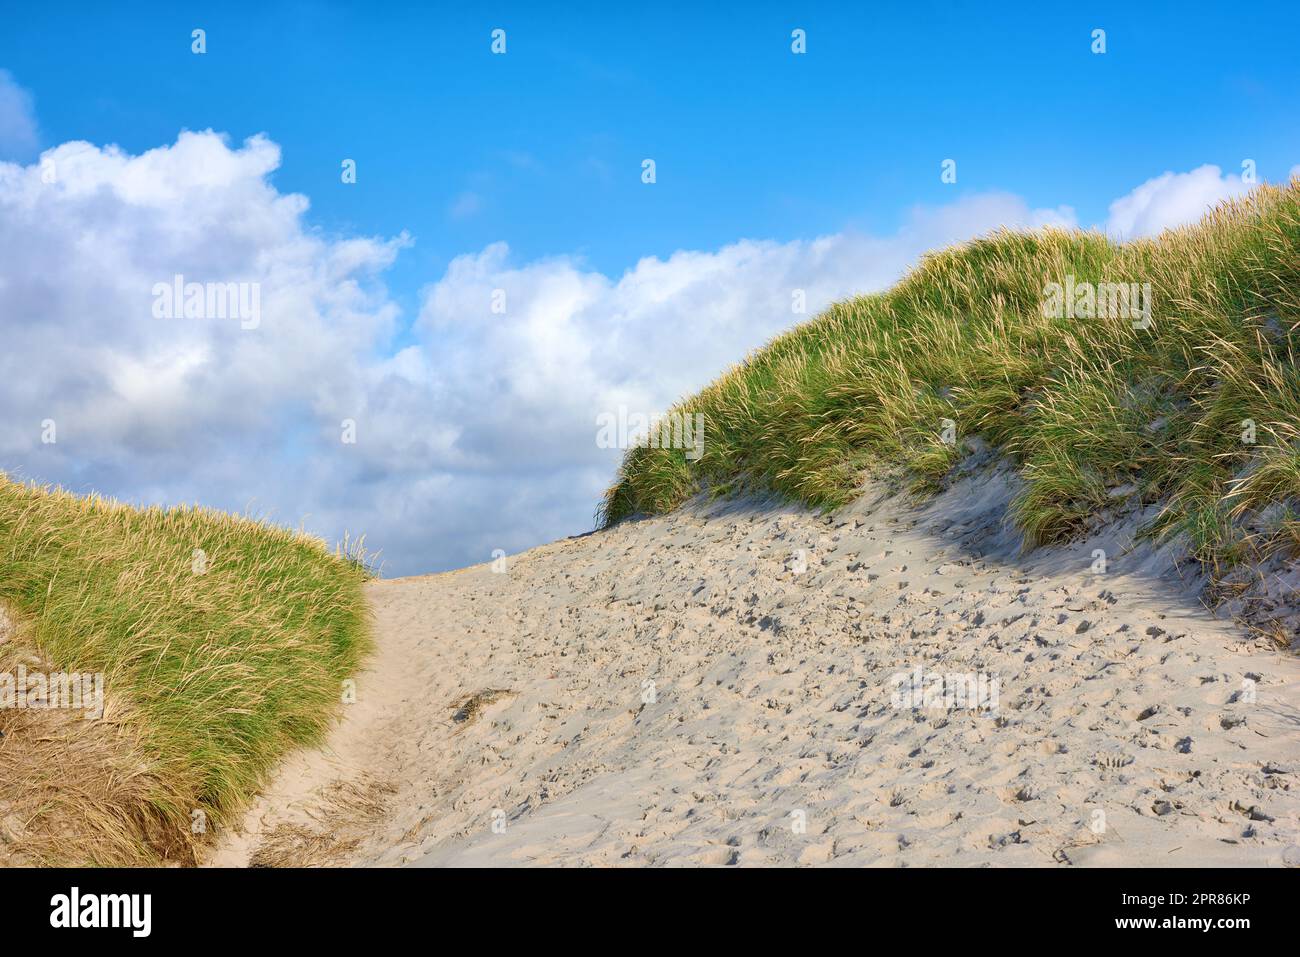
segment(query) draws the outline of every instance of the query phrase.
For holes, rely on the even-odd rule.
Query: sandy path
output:
[[[683,865],[766,864],[920,865],[1300,864],[1300,660],[1206,613],[1174,575],[1167,554],[1130,546],[1131,526],[1111,527],[1087,542],[1021,557],[1001,522],[1009,485],[997,475],[967,480],[922,510],[891,499],[864,500],[830,518],[748,502],[702,506],[515,555],[502,575],[485,565],[457,573],[373,584],[380,648],[329,748],[292,759],[238,834],[220,844],[214,863]],[[893,674],[968,674],[998,681],[997,708],[895,706]],[[1097,548],[1108,553],[1106,572],[1094,572]]]

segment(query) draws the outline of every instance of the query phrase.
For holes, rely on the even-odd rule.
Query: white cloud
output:
[[[220,508],[253,510],[336,539],[343,531],[364,532],[389,560],[389,573],[413,573],[486,560],[494,547],[513,551],[588,528],[599,494],[613,477],[620,452],[596,446],[596,416],[604,410],[661,411],[782,331],[836,299],[886,288],[927,250],[1008,225],[1075,225],[1070,208],[1034,209],[1008,193],[970,196],[944,207],[916,209],[887,237],[848,232],[786,243],[746,239],[717,249],[645,258],[619,276],[608,276],[571,256],[517,262],[503,242],[458,258],[425,290],[404,349],[389,347],[402,318],[380,279],[408,240],[323,236],[308,226],[306,197],[278,192],[268,180],[281,159],[276,144],[257,136],[236,148],[210,132],[182,134],[174,144],[133,157],[116,148],[69,142],[44,154],[58,178],[43,182],[40,165],[0,164],[0,310],[5,346],[0,358],[0,465],[21,475],[141,501],[200,501]],[[178,273],[195,282],[260,282],[263,322],[253,331],[232,320],[159,320],[152,317],[152,289]],[[1143,224],[1175,209],[1144,185]],[[57,422],[58,444],[40,443],[42,420]],[[356,420],[357,444],[340,442],[342,420]],[[791,312],[793,291],[806,293],[806,315]],[[504,293],[505,314],[492,310],[495,291]]]
[[[74,141],[49,151],[29,167],[0,163],[0,311],[4,324],[0,369],[0,465],[31,477],[140,498],[170,501],[193,497],[234,509],[256,501],[295,521],[313,506],[276,491],[297,481],[295,462],[311,452],[323,425],[360,403],[365,358],[391,334],[398,312],[374,277],[391,263],[405,239],[326,241],[306,226],[307,199],[278,193],[266,180],[279,163],[279,147],[260,136],[233,150],[213,133],[184,133],[175,144],[135,156]],[[195,283],[259,283],[262,320],[257,330],[244,331],[236,319],[155,319],[153,289],[178,274]],[[46,418],[57,424],[57,444],[42,444],[39,429]]]
[[[886,238],[847,233],[788,243],[744,240],[711,252],[680,251],[665,259],[645,258],[618,278],[609,277],[568,256],[515,265],[504,243],[453,260],[444,277],[426,290],[419,325],[426,362],[437,366],[444,409],[454,410],[457,438],[441,452],[457,463],[483,463],[514,454],[535,463],[601,465],[610,476],[618,458],[595,448],[595,416],[623,405],[645,413],[661,411],[791,325],[818,312],[834,300],[887,287],[925,250],[986,232],[1002,224],[1074,224],[1070,210],[1030,210],[1016,197],[1001,194],[971,197],[947,207],[914,210],[901,230]],[[792,310],[797,289],[807,301],[803,316]],[[493,313],[494,294],[506,312]]]
[[[337,405],[335,391],[353,379],[358,357],[391,330],[397,310],[381,296],[367,291],[362,281],[390,265],[402,241],[324,241],[305,228],[306,198],[279,194],[265,179],[279,163],[279,147],[259,136],[232,150],[214,133],[184,133],[175,144],[133,158],[116,149],[71,142],[42,154],[42,164],[0,166],[0,254],[6,279],[0,298],[10,323],[10,348],[0,360],[7,382],[38,379],[45,385],[45,413],[68,418],[79,456],[127,457],[141,443],[189,453],[209,442],[209,432],[235,427],[274,426],[286,404],[318,412]],[[158,320],[153,315],[153,287],[178,275],[201,283],[259,283],[263,321],[256,331],[244,331],[237,320]],[[17,441],[25,427],[12,419],[0,427],[0,449]],[[57,179],[47,184],[41,174],[52,167]]]
[[[27,158],[37,149],[39,138],[31,95],[19,85],[7,70],[0,69],[0,157]]]
[[[1223,174],[1216,165],[1204,165],[1187,173],[1166,172],[1147,181],[1110,205],[1105,231],[1116,238],[1124,240],[1155,235],[1165,229],[1195,222],[1208,210],[1224,200],[1244,194],[1252,188],[1237,175]]]
[[[383,384],[370,390],[365,419],[376,431],[375,440],[359,450],[381,499],[404,513],[388,523],[383,539],[401,570],[486,560],[497,546],[509,551],[588,529],[595,504],[614,474],[621,452],[596,447],[596,416],[624,405],[632,412],[660,412],[765,342],[838,298],[886,288],[924,251],[1009,224],[1075,223],[1069,209],[1033,210],[1013,195],[975,196],[946,207],[914,210],[901,229],[887,238],[848,233],[785,243],[744,240],[713,251],[681,251],[665,259],[647,257],[619,277],[609,277],[570,256],[515,263],[502,242],[454,260],[441,279],[426,289],[415,331],[419,342],[372,375]],[[806,294],[806,315],[791,311],[795,289]],[[442,543],[421,565],[415,555]],[[494,293],[506,311],[493,313]]]

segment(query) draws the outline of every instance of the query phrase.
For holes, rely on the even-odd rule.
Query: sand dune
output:
[[[503,574],[486,565],[455,573],[372,584],[380,649],[327,748],[293,757],[236,834],[221,842],[212,863],[407,865],[1300,865],[1300,660],[1208,611],[1195,598],[1201,582],[1181,579],[1172,551],[1132,544],[1133,522],[1107,525],[1086,541],[1024,555],[1002,520],[1012,480],[995,470],[970,476],[922,508],[879,492],[830,517],[753,500],[693,504],[679,512],[548,545],[509,559]],[[918,670],[930,698],[904,699]],[[955,698],[967,676],[982,699]]]

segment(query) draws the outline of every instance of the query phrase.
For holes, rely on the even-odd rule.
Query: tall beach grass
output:
[[[353,676],[370,639],[362,585],[367,573],[355,555],[332,555],[320,540],[241,517],[195,507],[137,509],[94,496],[83,497],[16,483],[0,476],[0,601],[18,621],[17,638],[0,647],[11,666],[26,656],[45,668],[103,674],[108,707],[100,721],[22,711],[0,712],[7,733],[0,741],[0,804],[15,809],[41,863],[136,863],[194,859],[195,846],[244,806],[286,751],[318,740],[340,708],[342,682]],[[41,747],[58,738],[61,747]]]
[[[1197,557],[1216,568],[1239,561],[1254,548],[1300,541],[1294,506],[1300,498],[1300,379],[1296,363],[1300,318],[1300,180],[1285,187],[1263,186],[1210,212],[1199,223],[1151,238],[1119,244],[1094,231],[1002,232],[928,255],[893,289],[839,303],[773,341],[672,411],[705,416],[703,455],[691,462],[682,449],[638,447],[629,451],[597,514],[600,524],[671,510],[698,491],[724,492],[744,486],[775,491],[813,506],[835,507],[851,499],[872,471],[902,470],[918,489],[940,488],[971,436],[979,436],[1015,462],[1024,482],[1011,511],[1029,546],[1067,539],[1118,494],[1161,507],[1152,534],[1186,533]],[[1092,286],[1150,284],[1150,322],[1127,315],[1068,316],[1050,308],[1052,283]],[[1251,523],[1267,515],[1266,534]]]

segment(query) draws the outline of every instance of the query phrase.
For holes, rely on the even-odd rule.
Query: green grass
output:
[[[140,849],[144,856],[166,856],[190,844],[192,812],[200,809],[214,824],[229,820],[264,782],[268,771],[292,748],[318,741],[340,708],[342,680],[353,676],[369,642],[369,620],[361,587],[367,575],[353,543],[350,553],[331,555],[321,541],[245,518],[198,508],[138,509],[94,497],[84,498],[11,482],[0,475],[0,600],[25,623],[24,641],[61,669],[103,673],[111,713],[104,719],[124,727],[142,779],[151,782],[139,799],[149,807],[129,809],[128,816],[163,834],[111,834],[108,842],[153,841],[158,847]],[[124,858],[102,850],[84,850],[86,858]],[[206,554],[206,566],[194,564],[196,548]],[[73,846],[66,853],[75,863],[80,851]],[[104,829],[122,831],[120,820]]]
[[[1249,541],[1248,522],[1267,506],[1300,498],[1300,379],[1295,360],[1300,320],[1300,181],[1283,188],[1262,185],[1247,198],[1215,209],[1196,225],[1121,245],[1097,233],[1074,231],[1003,232],[929,255],[892,290],[840,303],[771,342],[673,411],[706,416],[704,455],[692,463],[680,449],[638,447],[629,451],[597,514],[600,524],[671,510],[699,491],[770,490],[815,507],[834,508],[855,497],[866,473],[902,470],[918,489],[938,489],[962,454],[962,438],[978,434],[1016,463],[1024,482],[1011,510],[1029,545],[1067,540],[1106,503],[1109,489],[1134,484],[1136,501],[1163,504],[1152,534],[1187,533],[1198,558],[1216,565],[1240,560]],[[1151,283],[1151,327],[1134,329],[1132,318],[1055,318],[1043,310],[1047,283],[1064,283],[1068,274],[1078,283]],[[1295,521],[1288,516],[1271,531],[1279,540],[1297,541]],[[956,424],[957,443],[944,442],[944,419]],[[1242,441],[1250,420],[1255,442]]]

